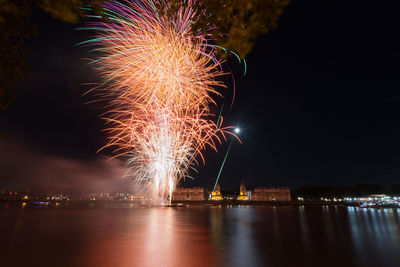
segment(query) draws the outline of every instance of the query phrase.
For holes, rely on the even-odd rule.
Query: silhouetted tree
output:
[[[55,18],[68,23],[78,23],[85,15],[85,11],[80,8],[87,3],[92,4],[95,13],[101,14],[101,4],[105,0],[0,0],[0,29],[1,33],[0,44],[0,109],[6,109],[15,99],[18,92],[18,82],[26,77],[29,69],[26,59],[26,51],[23,41],[33,33],[34,25],[27,20],[33,9],[40,9],[45,11]],[[216,44],[229,50],[235,51],[243,59],[252,49],[258,36],[276,28],[278,19],[283,12],[283,8],[290,3],[290,0],[200,0],[193,6],[200,14],[193,26],[195,32],[210,33]],[[182,0],[169,0],[165,2],[171,3],[171,11],[180,6]],[[225,54],[221,52],[222,57],[230,54]]]
[[[381,186],[376,184],[360,184],[355,187],[355,192],[356,194],[361,196],[363,195],[374,194],[378,194],[387,193],[387,190],[385,189]]]
[[[198,2],[193,6],[201,16],[198,16],[193,28],[194,32],[199,32],[203,34],[211,34],[217,45],[233,51],[243,58],[251,51],[255,43],[256,38],[264,34],[277,27],[279,18],[283,12],[283,8],[289,4],[291,0],[203,0]],[[172,5],[168,12],[172,12],[180,6],[182,0],[169,0]]]
[[[393,186],[392,184],[391,191],[394,195],[395,194],[400,194],[400,184],[394,184]]]
[[[6,109],[15,99],[18,92],[17,84],[21,79],[25,78],[29,69],[26,59],[26,50],[23,45],[25,40],[33,31],[33,26],[25,21],[30,14],[30,6],[29,1],[16,0],[12,1],[0,0],[0,30],[1,34],[0,43],[0,109]]]
[[[374,184],[361,184],[354,187],[342,186],[318,186],[312,185],[304,187],[300,187],[299,189],[293,191],[292,195],[295,200],[299,196],[307,199],[316,200],[320,200],[320,198],[334,198],[334,197],[338,198],[351,197],[364,196],[372,194],[378,194],[387,193],[388,191],[380,185]]]

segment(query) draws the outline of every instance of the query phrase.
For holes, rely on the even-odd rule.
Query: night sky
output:
[[[279,21],[279,28],[260,38],[254,49],[247,57],[247,74],[243,78],[243,65],[232,59],[228,63],[236,79],[236,98],[233,107],[229,108],[232,91],[232,82],[227,82],[230,89],[225,98],[224,118],[226,123],[240,127],[243,144],[234,142],[220,180],[222,189],[237,189],[242,179],[249,187],[289,185],[292,189],[302,185],[353,185],[361,183],[376,183],[387,186],[400,182],[400,81],[399,76],[400,52],[399,19],[397,6],[386,6],[358,1],[314,1],[294,0],[286,9]],[[0,140],[0,186],[16,187],[29,183],[57,185],[91,191],[125,190],[131,183],[122,177],[124,169],[122,160],[109,160],[110,152],[95,152],[105,144],[104,123],[98,116],[105,110],[98,104],[87,104],[94,99],[93,95],[82,96],[90,87],[82,84],[100,81],[97,74],[83,59],[90,56],[87,48],[74,46],[87,38],[91,33],[73,30],[79,25],[64,24],[38,12],[31,18],[37,25],[38,35],[27,41],[31,70],[30,79],[22,84],[22,92],[15,103],[6,111],[0,113],[0,130],[9,136]],[[225,143],[218,154],[210,150],[206,151],[206,165],[198,167],[199,174],[191,173],[195,180],[184,182],[183,186],[202,186],[212,188],[227,148]]]

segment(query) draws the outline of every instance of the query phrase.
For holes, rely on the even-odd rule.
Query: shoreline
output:
[[[173,201],[170,203],[162,203],[158,204],[145,201],[108,200],[95,200],[97,201],[83,200],[57,201],[26,201],[20,200],[10,201],[0,200],[0,204],[7,207],[12,206],[20,206],[30,208],[78,208],[82,207],[97,208],[106,208],[119,207],[123,208],[134,207],[144,207],[148,206],[155,207],[178,207],[201,206],[207,207],[218,206],[275,206],[344,206],[348,207],[371,208],[381,209],[382,208],[400,208],[400,206],[392,205],[383,206],[375,205],[363,207],[358,202],[320,201],[250,201],[228,200],[214,201],[210,200],[200,201]]]

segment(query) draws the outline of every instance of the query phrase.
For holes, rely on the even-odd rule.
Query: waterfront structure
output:
[[[238,198],[237,196],[237,200],[249,200],[249,196],[247,195],[246,188],[243,181],[242,180],[242,184],[240,186],[240,192]]]
[[[255,188],[252,194],[252,201],[291,201],[290,190],[288,187],[268,188],[263,187],[261,188]]]
[[[200,187],[196,187],[192,188],[176,188],[172,195],[172,201],[203,201],[204,199],[204,188]]]
[[[221,200],[223,199],[220,191],[220,187],[218,183],[215,187],[215,190],[211,192],[211,200]]]
[[[345,202],[357,203],[362,207],[399,207],[400,205],[400,197],[393,196],[389,196],[384,194],[374,194],[372,195],[360,197],[348,197],[344,198]]]

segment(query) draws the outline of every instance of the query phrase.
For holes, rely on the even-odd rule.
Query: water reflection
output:
[[[260,258],[257,252],[254,241],[256,238],[256,234],[253,227],[253,223],[255,218],[254,210],[246,206],[244,207],[234,207],[228,210],[229,215],[228,216],[231,226],[231,230],[229,235],[228,252],[227,257],[224,262],[229,263],[228,266],[261,266],[260,261],[259,263]]]
[[[305,213],[305,207],[303,206],[299,206],[299,221],[300,227],[299,232],[301,236],[301,247],[303,251],[303,255],[305,256],[305,261],[310,263],[312,255],[311,247],[310,234],[307,217]]]
[[[208,228],[206,224],[197,221],[203,218],[200,210],[161,208],[140,208],[132,210],[127,210],[128,214],[123,215],[121,219],[114,220],[109,224],[104,236],[97,242],[90,242],[86,245],[91,246],[92,254],[87,257],[83,262],[85,266],[213,266],[213,262],[217,258],[213,251]],[[117,216],[121,216],[117,210]],[[112,241],[112,244],[106,243]]]
[[[396,266],[400,261],[400,211],[391,209],[380,210],[321,206],[254,206],[161,208],[157,207],[129,207],[124,208],[88,209],[17,209],[9,208],[0,210],[0,249],[4,266],[121,266],[326,266]]]
[[[354,250],[360,262],[365,265],[378,266],[382,266],[382,262],[387,263],[387,266],[398,266],[400,261],[399,253],[400,249],[399,214],[398,210],[388,209],[362,209],[354,207],[348,207],[348,213]]]

